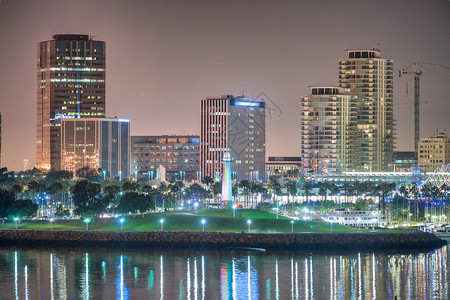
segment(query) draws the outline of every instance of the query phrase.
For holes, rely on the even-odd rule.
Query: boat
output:
[[[380,226],[384,226],[386,222],[384,215],[381,211],[375,210],[354,210],[350,211],[341,209],[338,209],[323,216],[323,221],[337,223],[341,225],[352,226],[361,226],[365,227]]]
[[[449,241],[450,241],[450,226],[446,225],[444,226],[442,226],[435,231],[435,234],[438,238],[443,239]]]

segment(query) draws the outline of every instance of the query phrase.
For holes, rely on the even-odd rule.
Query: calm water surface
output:
[[[72,249],[64,248],[52,249],[10,248],[0,247],[0,299],[396,299],[440,299],[449,299],[448,282],[449,245],[435,251],[424,253],[389,254],[385,253],[345,253],[341,254],[270,252],[235,250],[211,251],[124,249]]]

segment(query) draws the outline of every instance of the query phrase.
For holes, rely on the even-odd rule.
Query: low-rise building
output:
[[[266,178],[268,179],[271,177],[281,178],[292,177],[299,177],[302,166],[301,163],[301,157],[269,157],[265,165],[266,174],[267,174]]]
[[[129,176],[130,172],[130,124],[129,120],[113,118],[63,118],[61,121],[61,169],[73,172],[84,167],[88,167],[95,170],[100,169],[105,172],[102,176],[122,179]]]
[[[159,135],[157,136],[135,136],[131,137],[132,149],[132,167],[134,175],[139,179],[143,179],[152,180],[156,178],[158,167],[162,166],[165,170],[165,176],[167,181],[178,180],[189,181],[196,180],[200,180],[199,166],[200,164],[200,143],[198,135]]]
[[[426,167],[427,171],[431,171],[435,169],[439,166],[450,163],[450,140],[447,136],[446,131],[439,133],[435,136],[437,137],[423,138],[421,139],[418,145],[418,165]]]

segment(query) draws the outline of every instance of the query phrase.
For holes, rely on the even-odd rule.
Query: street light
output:
[[[17,230],[19,218],[16,217],[14,220],[15,222],[15,229]]]
[[[51,226],[51,230],[53,230],[53,223],[54,219],[52,217],[50,220]]]
[[[207,220],[203,219],[201,221],[203,228],[203,233],[205,230],[205,225],[206,221]]]
[[[197,213],[198,202],[195,202],[194,204],[195,210],[196,215],[198,212]]]
[[[90,221],[89,217],[88,219],[87,217],[86,219],[84,219],[85,224],[86,222],[86,231],[88,231],[88,225]]]
[[[123,228],[124,218],[122,218],[118,221],[120,221],[121,227],[121,231],[123,231]]]
[[[252,220],[247,220],[248,228],[249,233],[251,229],[251,227],[250,229],[251,221]]]
[[[106,170],[101,171],[103,172],[104,181],[106,178]]]
[[[292,221],[291,219],[291,230],[292,234],[294,231],[293,227],[294,223],[293,219]]]
[[[161,231],[163,231],[163,227],[164,219],[160,219],[161,227]]]
[[[232,205],[233,213],[233,217],[235,217],[235,213],[236,205],[234,204]]]

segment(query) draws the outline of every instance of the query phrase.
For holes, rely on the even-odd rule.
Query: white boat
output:
[[[376,226],[385,226],[385,219],[383,213],[377,210],[355,210],[351,211],[343,210],[336,210],[322,217],[326,222],[332,222],[337,223],[341,225],[358,226],[365,226],[369,227]]]
[[[435,233],[438,238],[450,241],[450,228],[449,226],[445,226],[436,230]]]

